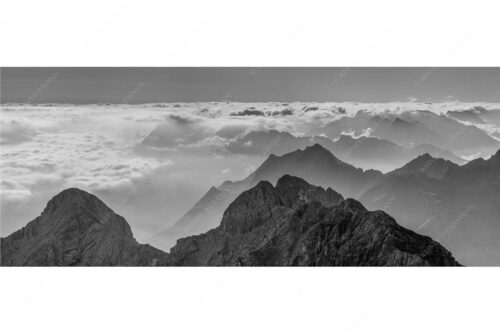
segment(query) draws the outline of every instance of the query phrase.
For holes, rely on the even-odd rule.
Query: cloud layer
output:
[[[464,110],[479,106],[489,109],[499,109],[500,105],[481,103],[462,103],[450,101],[432,104],[405,101],[389,103],[235,103],[224,102],[129,105],[41,105],[37,106],[17,105],[2,105],[0,125],[1,155],[0,199],[2,206],[2,235],[12,232],[37,215],[51,196],[68,187],[78,187],[101,196],[114,208],[129,220],[139,238],[148,236],[176,221],[209,187],[220,185],[223,181],[243,178],[266,158],[260,155],[234,156],[226,149],[252,131],[286,131],[297,136],[322,135],[318,129],[339,118],[352,116],[361,110],[371,113],[399,113],[409,110],[425,109],[438,114],[451,110]],[[500,126],[481,123],[483,129],[493,135],[498,135]],[[247,148],[234,151],[253,151],[251,139]],[[346,127],[345,133],[355,134]],[[372,135],[368,129],[362,135]]]

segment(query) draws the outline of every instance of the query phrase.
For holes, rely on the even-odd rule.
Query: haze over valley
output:
[[[500,152],[500,102],[462,102],[446,95],[441,101],[431,102],[409,96],[404,100],[389,102],[241,102],[226,101],[129,104],[142,87],[118,103],[84,104],[52,103],[3,103],[1,109],[1,174],[0,193],[2,238],[12,234],[40,215],[50,201],[68,188],[79,189],[69,193],[81,198],[80,191],[94,195],[111,211],[123,217],[130,229],[123,234],[124,242],[116,246],[147,254],[113,256],[98,263],[149,264],[151,253],[168,253],[179,239],[206,233],[221,226],[228,209],[240,196],[267,181],[278,193],[268,187],[263,193],[279,199],[261,204],[288,210],[283,218],[292,223],[287,214],[294,214],[296,207],[285,204],[277,182],[285,176],[293,176],[311,185],[333,190],[344,198],[357,200],[363,207],[359,212],[384,211],[401,226],[419,234],[430,237],[452,253],[458,263],[466,265],[500,265]],[[279,262],[292,264],[296,255],[281,249]],[[50,226],[25,229],[34,234]],[[427,262],[408,258],[402,261],[422,264]],[[139,243],[149,243],[157,249],[139,247]],[[192,262],[207,264],[211,260],[198,258]],[[234,258],[216,262],[226,264],[235,263]],[[391,256],[389,262],[398,263],[401,258]],[[79,203],[81,199],[69,199],[69,203]],[[251,263],[258,264],[262,261],[247,258]],[[225,238],[218,234],[215,243]],[[290,237],[277,232],[276,237]],[[235,254],[242,249],[232,248]],[[56,229],[64,234],[69,231]]]

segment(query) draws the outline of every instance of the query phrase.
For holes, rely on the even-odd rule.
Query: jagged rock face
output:
[[[325,190],[322,187],[311,185],[301,178],[285,175],[279,179],[277,183],[276,190],[280,196],[282,205],[289,207],[293,207],[295,204],[303,202],[308,203],[308,202],[317,201],[327,207],[337,205],[344,200],[342,195],[329,188]]]
[[[382,209],[396,218],[401,225],[438,240],[451,251],[460,262],[466,265],[497,265],[500,260],[500,246],[498,241],[500,234],[500,151],[487,160],[480,158],[461,166],[454,165],[447,161],[424,155],[386,176],[385,180],[364,193],[359,200],[370,209]]]
[[[241,194],[227,209],[220,226],[204,234],[181,239],[170,252],[169,265],[205,266],[220,265],[228,266],[239,265],[274,266],[309,265],[338,266],[406,266],[421,265],[425,266],[458,265],[450,253],[440,245],[428,237],[419,235],[398,225],[391,217],[381,211],[369,212],[358,202],[352,199],[343,200],[342,196],[330,189],[326,190],[308,184],[300,178],[285,176],[279,180],[276,187],[264,180],[251,189]]]
[[[175,244],[174,240],[206,231],[218,225],[225,210],[232,201],[236,199],[238,195],[254,186],[263,180],[276,184],[279,178],[287,174],[300,177],[313,184],[334,188],[347,196],[355,197],[380,181],[383,177],[382,173],[372,170],[365,171],[343,162],[335,157],[332,153],[318,144],[280,156],[272,155],[253,173],[243,180],[236,182],[226,182],[217,189],[212,189],[184,216],[173,226],[147,241],[163,249],[169,248]]]
[[[278,194],[270,183],[264,181],[257,186],[247,191],[244,196],[239,196],[229,207],[224,214],[221,224],[222,230],[229,233],[247,233],[262,224],[267,220],[272,217],[272,213],[273,207],[280,205],[280,198]]]
[[[148,245],[141,245],[134,238],[130,227],[123,217],[116,214],[96,197],[86,192],[76,189],[69,189],[62,192],[50,200],[41,215],[29,223],[23,228],[6,237],[1,239],[1,264],[9,266],[67,266],[71,265],[94,266],[104,266],[153,265],[167,254]]]
[[[305,146],[304,150],[296,150],[282,156],[271,155],[256,171],[243,180],[235,182],[226,182],[218,188],[212,188],[178,221],[172,226],[147,240],[152,244],[165,250],[171,248],[177,239],[205,232],[218,226],[225,209],[240,194],[264,179],[273,183],[285,174],[289,174],[300,177],[313,184],[334,188],[349,197],[357,198],[368,189],[382,181],[384,177],[380,172],[372,170],[364,171],[341,161],[342,159],[355,160],[365,166],[378,164],[374,161],[379,160],[379,165],[395,164],[399,165],[419,155],[419,151],[433,151],[433,155],[449,158],[460,163],[464,161],[444,150],[428,145],[423,145],[407,149],[390,142],[374,138],[362,138],[354,139],[349,136],[342,135],[338,141],[333,142],[323,137],[296,138],[285,132],[269,131],[271,132],[253,132],[250,138],[257,137],[262,139],[270,136],[278,139],[268,140],[266,146],[275,147],[271,142],[281,146],[278,151],[285,147]],[[448,167],[454,163],[443,160],[442,166],[438,169],[436,163],[429,164],[425,174],[441,177]],[[420,168],[425,161],[420,157],[413,168]],[[319,141],[323,146],[317,144],[310,147],[311,141]],[[294,139],[294,144],[287,143],[290,137]],[[330,151],[336,152],[334,156]],[[338,160],[336,156],[343,157]]]
[[[339,204],[343,200],[343,196],[329,188],[326,190],[320,187],[311,185],[299,178],[286,175],[279,179],[275,189],[270,182],[262,181],[256,186],[237,198],[227,209],[222,219],[221,228],[228,233],[245,233],[254,229],[265,222],[273,216],[273,209],[276,207],[293,208],[297,205],[316,201],[328,207]]]
[[[458,265],[449,252],[428,237],[421,236],[399,226],[392,218],[381,211],[369,212],[358,202],[352,199],[344,200],[340,194],[332,190],[310,185],[302,179],[286,175],[278,180],[276,187],[266,181],[261,181],[258,185],[243,193],[229,206],[224,215],[220,226],[204,234],[179,240],[177,245],[167,254],[148,245],[142,245],[136,242],[126,221],[115,213],[96,197],[86,192],[76,189],[65,190],[50,200],[42,214],[18,231],[1,240],[1,264],[8,266],[66,266],[75,265],[98,266],[157,265],[183,265],[202,266],[225,265],[270,265],[274,266],[293,265],[374,265]]]

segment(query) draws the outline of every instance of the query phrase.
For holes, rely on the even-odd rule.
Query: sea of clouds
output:
[[[427,110],[440,114],[450,110],[466,110],[478,105],[489,109],[500,109],[500,104],[447,102],[431,104],[405,101],[388,103],[282,103],[278,102],[264,103],[211,102],[203,103],[171,103],[136,105],[27,105],[3,104],[0,112],[1,174],[0,190],[1,216],[1,236],[9,234],[40,214],[49,198],[66,188],[77,187],[95,194],[129,221],[138,240],[145,239],[175,222],[212,186],[219,186],[223,181],[243,179],[266,158],[265,153],[252,155],[232,155],[224,151],[224,147],[231,141],[252,131],[284,130],[296,136],[308,135],[310,131],[342,117],[351,116],[361,110],[376,113],[397,113],[412,110]],[[499,129],[485,124],[483,130],[493,135],[500,133]],[[371,135],[369,129],[362,135]]]

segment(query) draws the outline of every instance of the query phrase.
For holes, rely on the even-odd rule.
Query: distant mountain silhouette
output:
[[[482,124],[486,122],[480,117],[479,113],[474,110],[475,109],[469,109],[471,110],[455,111],[449,111],[445,114],[449,117],[459,120],[463,121],[467,121],[473,123]]]
[[[435,158],[441,158],[457,164],[461,165],[467,162],[465,159],[461,158],[449,151],[445,149],[435,146],[428,144],[421,144],[410,148],[409,154],[412,158],[410,160],[424,154],[428,154]]]
[[[420,121],[410,121],[404,120],[398,117],[392,120],[378,117],[378,118],[372,118],[372,127],[374,128],[373,135],[377,136],[384,139],[392,141],[409,148],[424,143],[438,145],[444,141],[442,137]]]
[[[387,175],[418,175],[422,174],[431,178],[441,179],[448,171],[449,169],[457,166],[457,165],[447,160],[440,158],[435,158],[430,155],[426,153],[416,158],[408,163],[402,167],[391,172]]]
[[[280,156],[272,155],[254,172],[250,186],[254,185],[261,180],[265,180],[275,183],[283,174],[288,174],[302,178],[307,181],[314,184],[324,184],[322,186],[333,187],[348,197],[356,197],[380,180],[383,175],[381,172],[373,170],[364,171],[342,161],[337,158],[328,150],[318,144],[316,144],[303,150],[300,150]]]
[[[338,137],[346,131],[350,131],[358,135],[369,131],[371,136],[391,141],[403,147],[410,148],[423,144],[436,146],[456,154],[471,155],[482,151],[484,156],[488,156],[500,148],[500,142],[496,140],[475,126],[468,126],[450,117],[423,110],[401,112],[397,115],[390,112],[386,112],[375,115],[366,111],[360,111],[353,117],[346,116],[325,125],[312,130],[313,133],[326,135],[333,138]],[[490,112],[492,119],[496,119],[496,113]]]
[[[476,106],[469,109],[463,110],[453,110],[447,111],[446,116],[454,118],[458,120],[467,121],[477,124],[482,124],[487,123],[492,124],[498,127],[500,126],[500,109],[487,109],[480,106]]]
[[[366,170],[373,169],[387,172],[403,165],[421,154],[428,153],[435,157],[441,157],[458,164],[464,164],[465,160],[446,150],[429,144],[421,144],[410,148],[406,148],[384,139],[363,136],[355,138],[349,135],[342,135],[334,141],[322,136],[316,136],[296,137],[287,132],[281,132],[274,130],[268,131],[253,131],[229,143],[225,148],[229,153],[244,154],[282,155],[299,149],[303,149],[314,144],[319,144],[343,161]]]
[[[452,118],[442,115],[438,115],[432,112],[423,110],[416,111],[406,112],[401,115],[402,119],[409,121],[418,121],[424,124],[429,128],[440,136],[439,141],[434,141],[421,142],[432,144],[446,149],[458,154],[469,155],[475,154],[482,151],[482,156],[486,157],[496,152],[500,147],[500,142],[496,140],[477,127],[472,125],[465,125]]]
[[[500,127],[500,109],[490,109],[488,110],[482,107],[481,107],[475,106],[477,107],[473,107],[474,111],[479,112],[480,117],[488,123],[495,125],[497,128]]]
[[[253,131],[248,133],[241,137],[237,138],[226,145],[225,150],[231,153],[242,154],[251,154],[268,155],[272,153],[274,154],[281,155],[298,149],[302,149],[315,143],[314,142],[312,137],[296,137],[287,132],[284,132],[273,130],[268,131]]]
[[[26,226],[6,237],[1,239],[1,265],[8,266],[136,266],[155,265],[156,261],[165,259],[166,253],[147,245],[141,245],[134,238],[130,227],[123,217],[116,214],[95,196],[79,189],[71,188],[60,193],[50,200],[41,215],[30,222]]]
[[[455,266],[459,265],[448,251],[428,237],[419,235],[398,225],[390,216],[381,211],[369,212],[358,202],[352,199],[343,200],[342,196],[337,192],[310,185],[300,178],[285,175],[278,180],[276,187],[266,181],[261,181],[252,188],[242,193],[226,210],[219,226],[201,235],[180,239],[170,253],[168,264],[178,266],[431,266]]]
[[[401,225],[427,235],[441,242],[452,251],[459,261],[467,265],[497,265],[500,260],[500,195],[500,151],[487,160],[480,158],[461,166],[425,155],[386,175],[384,181],[370,189],[359,198],[370,209],[382,209],[396,218]]]
[[[356,138],[346,135],[341,135],[340,138],[331,145],[325,146],[337,156],[342,159],[358,167],[365,169],[372,168],[385,172],[390,171],[405,164],[418,156],[426,153],[436,157],[441,157],[457,164],[462,164],[467,161],[446,150],[429,144],[422,144],[409,148],[405,148],[390,141],[373,137],[363,137]]]

